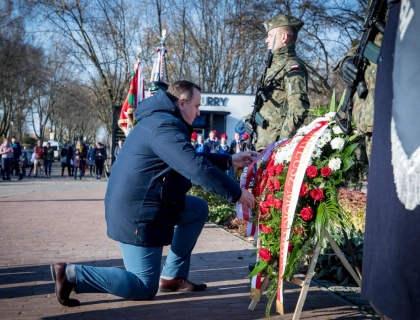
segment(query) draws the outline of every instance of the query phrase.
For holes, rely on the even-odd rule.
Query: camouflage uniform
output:
[[[359,135],[365,135],[366,151],[369,161],[370,161],[371,148],[372,144],[373,123],[374,115],[374,100],[377,66],[374,62],[369,61],[364,73],[364,78],[368,92],[367,96],[363,99],[359,98],[357,93],[354,94],[353,101],[352,117],[357,129]],[[341,60],[334,70],[340,68],[344,60],[348,57],[354,56],[354,55],[359,46],[355,46]],[[381,46],[383,35],[379,32],[375,37],[374,44],[381,48]]]
[[[275,50],[271,67],[267,71],[265,82],[265,91],[268,101],[264,103],[260,111],[261,116],[268,121],[268,128],[262,129],[259,125],[257,128],[257,136],[256,151],[262,150],[271,143],[280,139],[292,137],[303,123],[307,115],[309,107],[309,101],[307,93],[308,89],[308,72],[304,62],[296,55],[295,44],[289,44],[279,49]],[[299,30],[303,25],[302,21],[290,16],[280,15],[268,20],[264,24],[268,33],[272,29],[282,26],[290,26]]]

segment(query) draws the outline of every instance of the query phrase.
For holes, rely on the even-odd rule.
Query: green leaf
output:
[[[338,175],[337,173],[337,178],[333,180],[334,185],[338,185],[338,184],[342,183],[342,173],[341,171],[337,171]]]
[[[354,143],[346,147],[342,154],[343,158],[346,157],[350,157],[350,156],[354,151],[357,148],[358,144],[359,143]]]
[[[316,218],[315,223],[316,235],[317,239],[321,239],[321,235],[327,224],[326,209],[325,202],[321,202],[319,206],[318,206]]]
[[[333,92],[330,105],[330,109],[329,112],[335,112],[335,90],[334,88]]]
[[[346,91],[346,89],[345,89],[341,97],[337,110],[338,111],[341,107],[344,102]]]
[[[268,262],[264,260],[259,260],[258,264],[257,264],[253,270],[249,276],[248,274],[248,278],[251,278],[256,275],[263,271],[266,268],[268,264]]]
[[[357,134],[354,135],[350,136],[348,140],[350,142],[354,140],[358,137],[360,136]]]
[[[286,266],[285,270],[284,275],[285,278],[289,278],[293,277],[293,274],[289,274],[295,270],[289,270],[296,264],[296,260],[299,258],[299,254],[301,249],[301,245],[296,245],[293,249],[293,250],[290,256],[288,257]]]
[[[353,159],[349,158],[345,158],[341,160],[343,161],[343,167],[342,171],[344,172],[348,170],[351,166],[353,166],[355,162],[354,163]]]

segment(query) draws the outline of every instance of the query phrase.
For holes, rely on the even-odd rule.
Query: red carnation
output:
[[[331,175],[332,171],[332,169],[328,167],[323,167],[321,170],[321,175],[325,177],[329,177]]]
[[[324,194],[323,189],[314,189],[310,191],[310,195],[314,200],[318,201],[322,201],[324,198]]]
[[[318,172],[316,166],[310,166],[306,169],[306,173],[309,178],[315,178],[318,174]]]
[[[280,182],[275,178],[273,178],[274,189],[276,190],[280,190],[281,186]]]
[[[302,209],[300,213],[301,218],[305,221],[310,221],[313,217],[313,212],[311,208],[310,207],[306,207]]]
[[[261,225],[261,228],[264,233],[271,233],[274,229],[271,228],[265,225]]]
[[[274,208],[278,210],[282,208],[283,201],[279,199],[276,198],[274,201]]]
[[[264,215],[270,213],[270,206],[265,202],[261,202],[260,207],[260,211],[261,215]]]
[[[271,179],[269,179],[267,183],[267,187],[269,191],[274,192],[275,190],[274,183],[273,185],[273,180]]]
[[[274,168],[276,168],[276,174],[279,175],[282,173],[283,168],[283,164],[279,164],[281,165],[278,165]]]
[[[299,196],[301,196],[302,197],[307,195],[309,190],[308,187],[309,186],[305,183],[303,183],[300,190]]]
[[[271,261],[271,254],[269,250],[264,248],[262,248],[261,250],[260,248],[259,254],[258,252],[260,258],[263,260],[268,262]]]
[[[275,174],[275,168],[276,167],[272,166],[271,167],[267,169],[267,171],[269,175],[270,176],[274,176]]]
[[[273,194],[267,194],[266,198],[266,202],[268,206],[273,206],[274,204],[274,199],[275,199]]]
[[[288,253],[292,253],[293,251],[294,246],[292,242],[289,242],[288,245]]]

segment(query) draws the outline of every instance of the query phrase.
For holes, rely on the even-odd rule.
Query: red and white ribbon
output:
[[[304,176],[317,142],[322,135],[329,124],[329,118],[318,118],[309,125],[316,127],[305,135],[295,147],[291,160],[288,167],[288,171],[285,182],[283,200],[281,226],[280,242],[279,273],[277,299],[276,309],[280,314],[284,315],[283,284],[283,275],[285,270],[287,259],[289,240],[293,221],[301,187]]]

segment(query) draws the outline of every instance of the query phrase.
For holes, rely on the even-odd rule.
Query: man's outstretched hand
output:
[[[232,165],[237,168],[243,168],[251,164],[253,155],[257,155],[259,153],[252,151],[247,151],[243,152],[240,152],[233,155],[232,156]]]
[[[253,194],[246,189],[240,189],[242,190],[242,194],[240,199],[237,201],[240,203],[245,204],[247,205],[249,209],[253,209],[255,205],[255,200]]]

